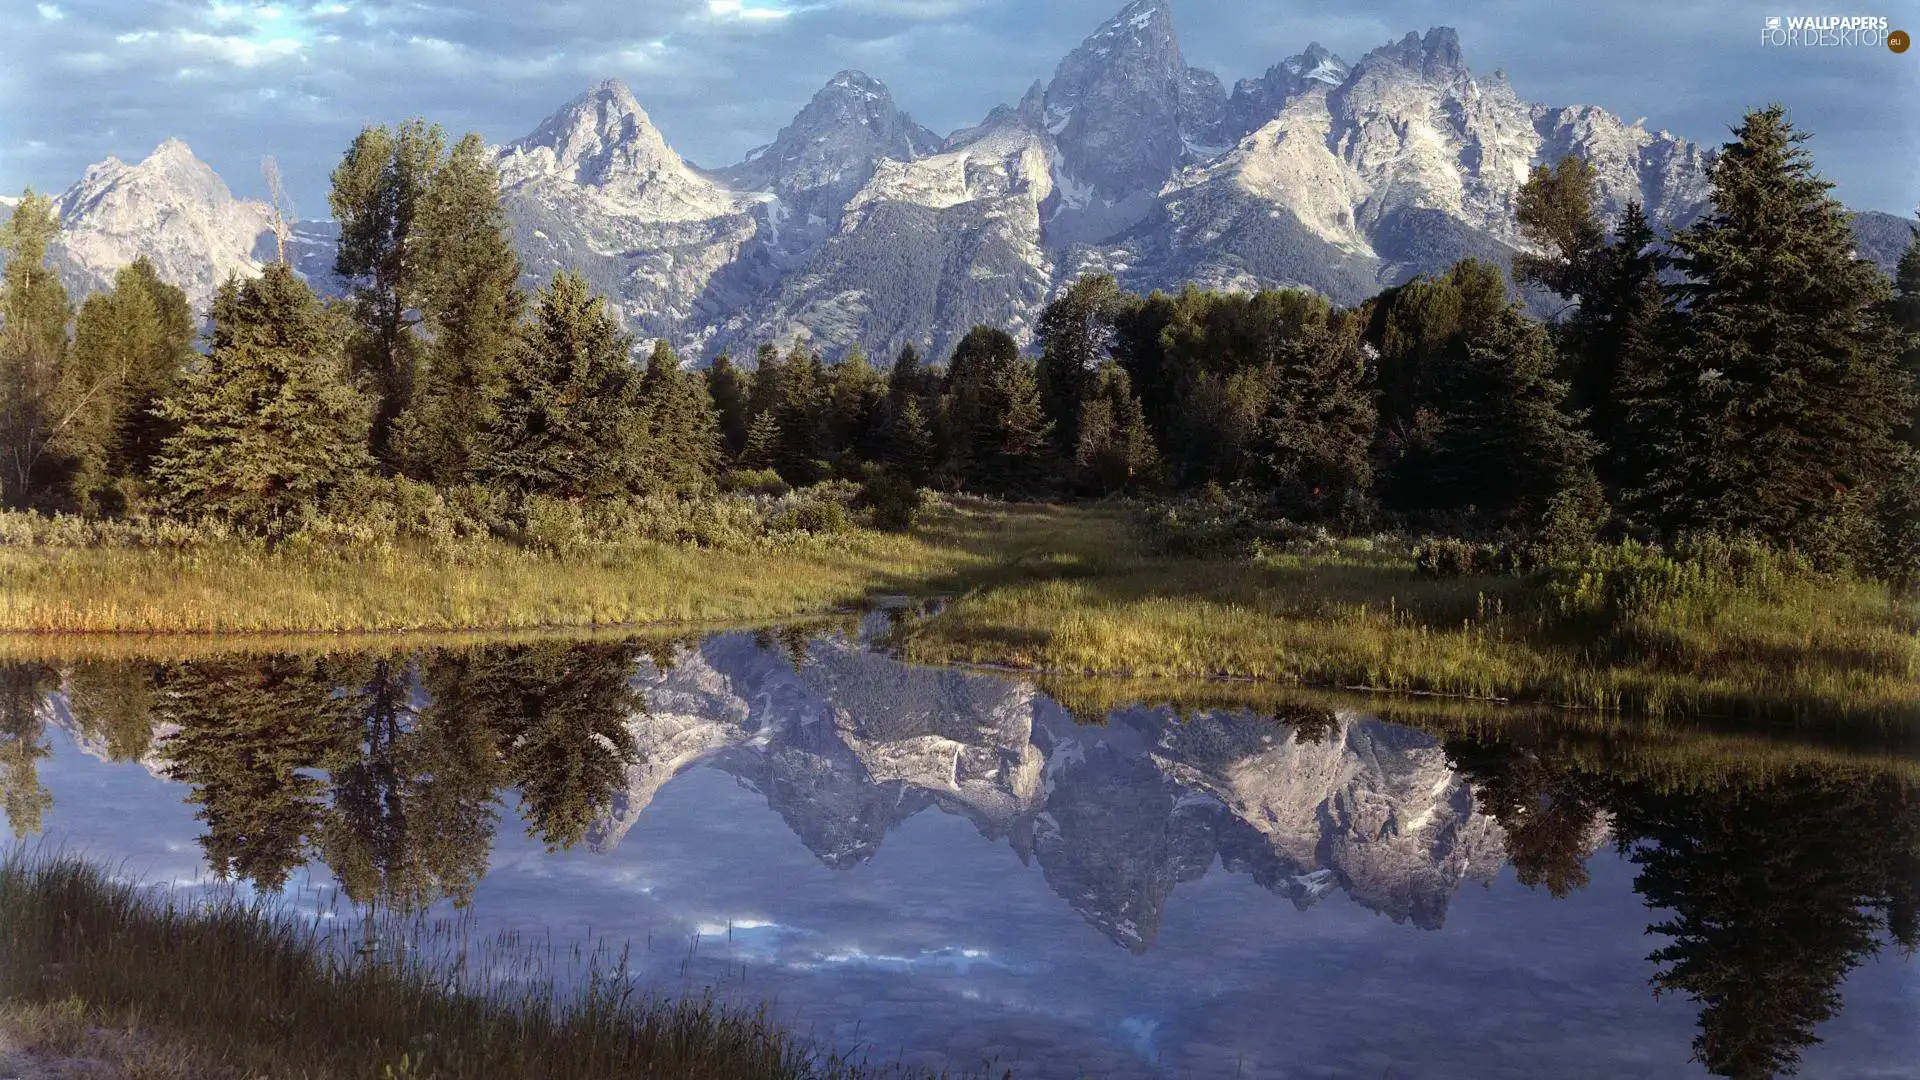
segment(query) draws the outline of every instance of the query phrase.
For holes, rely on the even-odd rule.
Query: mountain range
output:
[[[729,166],[705,169],[680,156],[623,82],[607,80],[570,101],[523,138],[496,148],[513,236],[533,283],[572,267],[607,295],[629,331],[705,355],[803,339],[833,357],[856,346],[887,356],[909,341],[939,357],[975,323],[1003,325],[1025,338],[1051,296],[1086,273],[1112,272],[1130,289],[1311,287],[1344,304],[1470,255],[1506,262],[1522,245],[1512,215],[1529,167],[1573,153],[1593,164],[1607,217],[1638,200],[1661,229],[1682,227],[1707,208],[1710,150],[1590,105],[1550,106],[1522,101],[1501,71],[1481,76],[1468,67],[1455,31],[1442,27],[1387,43],[1350,62],[1315,44],[1232,87],[1184,61],[1168,0],[1132,0],[1015,102],[944,138],[912,120],[879,81],[853,70],[836,74],[771,142]],[[64,232],[56,257],[72,287],[98,289],[118,266],[143,253],[201,306],[227,273],[252,271],[273,250],[266,205],[238,199],[184,144],[170,140],[139,164],[104,161],[58,199]],[[1891,269],[1911,234],[1902,218],[1867,211],[1856,216],[1862,254]],[[297,230],[291,258],[324,291],[336,292],[328,224],[311,221]]]

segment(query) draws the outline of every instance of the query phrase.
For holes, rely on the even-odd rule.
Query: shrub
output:
[[[1432,538],[1422,542],[1414,551],[1415,570],[1426,578],[1441,579],[1489,575],[1501,572],[1507,561],[1501,549],[1494,545],[1451,538]]]
[[[563,556],[580,553],[589,546],[591,535],[586,509],[569,501],[541,494],[534,494],[526,497],[522,505],[522,526],[526,544],[533,549]]]
[[[735,470],[728,473],[721,479],[721,490],[730,493],[766,496],[777,498],[784,497],[792,491],[791,486],[772,468],[746,470]]]
[[[868,512],[873,526],[887,531],[904,532],[912,528],[924,503],[924,495],[918,487],[905,478],[884,470],[875,470],[868,475],[862,487],[857,504]]]
[[[829,495],[809,493],[798,498],[771,519],[770,525],[775,532],[798,533],[817,535],[833,535],[846,531],[848,524],[847,508],[843,502]]]

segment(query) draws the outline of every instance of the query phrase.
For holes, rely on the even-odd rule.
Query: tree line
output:
[[[317,507],[356,474],[582,501],[665,494],[696,498],[724,487],[877,479],[1014,497],[1210,491],[1298,521],[1564,544],[1622,535],[1669,541],[1700,532],[1753,534],[1833,564],[1910,577],[1920,570],[1920,247],[1910,248],[1892,283],[1854,252],[1848,217],[1779,106],[1749,113],[1714,164],[1711,212],[1664,240],[1635,205],[1610,230],[1600,219],[1592,169],[1574,158],[1536,168],[1520,194],[1516,219],[1532,251],[1515,257],[1513,274],[1472,258],[1343,310],[1307,290],[1133,295],[1103,275],[1077,281],[1043,311],[1030,355],[1005,329],[978,326],[938,365],[908,346],[883,371],[859,352],[830,365],[803,341],[690,371],[663,340],[643,360],[605,301],[569,272],[529,294],[508,237],[497,175],[477,135],[453,143],[422,121],[363,130],[334,172],[330,204],[342,230],[336,270],[353,285],[348,301],[326,305],[285,265],[220,288],[203,356],[182,296],[137,261],[69,320],[66,294],[43,260],[55,227],[47,200],[30,196],[15,209],[0,294],[4,492],[9,505],[112,514],[148,509],[272,532]],[[1531,318],[1514,289],[1561,302],[1553,318]]]

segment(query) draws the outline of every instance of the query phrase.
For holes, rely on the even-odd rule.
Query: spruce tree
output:
[[[918,486],[926,484],[930,479],[938,459],[938,450],[933,433],[922,412],[919,399],[909,396],[890,411],[882,435],[881,461]]]
[[[1108,362],[1096,372],[1091,386],[1083,393],[1074,461],[1081,472],[1083,483],[1105,495],[1153,484],[1157,478],[1159,460],[1139,400],[1133,393],[1124,367]]]
[[[1271,487],[1271,498],[1289,515],[1320,520],[1347,511],[1369,492],[1372,482],[1372,448],[1378,426],[1372,374],[1360,347],[1358,317],[1350,314],[1281,345],[1272,391],[1251,448],[1261,475]]]
[[[1078,426],[1082,412],[1082,404],[1111,355],[1115,338],[1113,320],[1123,297],[1112,275],[1093,275],[1076,282],[1042,311],[1035,334],[1040,347],[1036,376],[1045,412],[1062,454],[1073,455],[1079,443]]]
[[[287,265],[272,263],[258,279],[227,281],[214,302],[212,348],[204,360],[190,369],[158,407],[158,414],[176,428],[163,444],[152,471],[159,497],[177,514],[218,518],[247,529],[273,533],[295,524],[302,513],[315,509],[336,486],[371,467],[367,446],[370,410],[366,399],[349,384],[338,335],[314,295]]]
[[[854,475],[856,463],[876,461],[882,455],[881,434],[888,398],[888,384],[856,346],[845,359],[831,368],[828,374],[827,423],[829,451],[843,476]]]
[[[353,284],[353,309],[358,330],[348,347],[356,375],[376,402],[371,437],[372,450],[383,462],[390,459],[393,428],[411,401],[424,347],[412,328],[423,299],[424,262],[414,228],[433,179],[445,161],[445,137],[439,127],[414,118],[393,131],[382,125],[363,128],[332,175],[329,204],[340,231],[334,270]]]
[[[728,461],[738,459],[745,447],[751,422],[749,411],[747,383],[729,355],[723,352],[711,364],[706,375],[707,388],[715,409],[725,456]]]
[[[158,673],[155,665],[139,661],[88,661],[74,664],[67,670],[65,681],[70,712],[77,727],[94,743],[105,747],[112,762],[140,761],[151,749],[159,694]]]
[[[774,411],[780,435],[776,467],[787,482],[800,487],[816,483],[827,477],[825,416],[828,391],[824,368],[819,356],[796,342],[782,367],[780,380],[781,398]]]
[[[779,424],[774,414],[770,411],[759,414],[753,421],[745,444],[739,458],[741,468],[752,470],[771,470],[776,468],[779,459],[781,440]]]
[[[66,352],[69,309],[67,292],[47,263],[48,250],[60,227],[50,200],[29,190],[14,209],[5,231],[0,233],[0,247],[8,256],[0,284],[0,493],[6,505],[19,507],[45,502],[49,487],[47,447],[54,423],[52,399]]]
[[[1680,376],[1679,420],[1701,434],[1688,453],[1662,463],[1653,485],[1665,495],[1661,530],[1669,535],[1695,530],[1755,533],[1830,560],[1871,557],[1871,509],[1901,465],[1899,438],[1912,424],[1912,388],[1899,368],[1901,343],[1886,309],[1888,283],[1872,263],[1856,256],[1850,217],[1818,174],[1782,106],[1751,112],[1713,165],[1713,213],[1674,237],[1675,266],[1686,278],[1676,289],[1686,328],[1673,363]]]
[[[83,511],[123,511],[137,496],[170,429],[155,413],[158,403],[170,392],[192,355],[196,329],[183,291],[160,281],[151,263],[143,256],[116,273],[114,289],[88,297],[78,316],[73,344],[53,395],[53,450],[67,462],[71,501]]]
[[[539,494],[571,500],[612,498],[636,493],[643,485],[647,427],[636,374],[628,360],[631,342],[606,309],[604,299],[593,295],[583,277],[563,271],[536,297],[535,312],[504,381],[501,400],[480,441],[477,472],[484,478],[519,494]]]
[[[897,401],[910,397],[923,398],[933,391],[938,377],[928,369],[915,346],[910,342],[903,346],[888,373],[887,386],[889,397]]]
[[[651,491],[693,496],[712,490],[719,472],[721,444],[717,416],[705,381],[700,375],[683,370],[680,360],[663,338],[656,341],[640,385],[640,396],[647,427],[646,488]]]
[[[51,757],[51,748],[45,738],[45,697],[60,686],[57,671],[38,662],[0,661],[0,814],[5,816],[16,840],[24,840],[42,830],[45,812],[53,806],[53,795],[39,780],[38,763]]]
[[[468,134],[423,185],[408,228],[410,275],[418,281],[418,306],[430,338],[414,390],[396,424],[394,457],[409,475],[445,486],[465,482],[472,476],[476,451],[504,388],[506,369],[513,357],[527,300],[519,285],[521,266],[508,238],[508,224],[501,201],[498,172],[481,138]]]

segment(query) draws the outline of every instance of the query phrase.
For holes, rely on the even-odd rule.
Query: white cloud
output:
[[[65,12],[56,5],[47,3],[38,3],[36,6],[38,13],[43,20],[56,21],[65,19]]]
[[[712,17],[726,19],[775,20],[786,18],[791,13],[788,9],[761,3],[749,3],[749,0],[708,0],[708,11]]]

